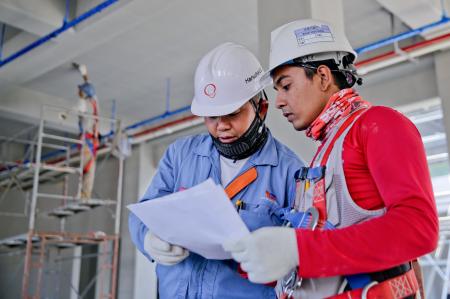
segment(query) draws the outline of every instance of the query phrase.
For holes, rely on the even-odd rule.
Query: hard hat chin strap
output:
[[[261,103],[263,99],[261,96],[257,105],[252,98],[250,101],[253,106],[255,110],[255,117],[250,126],[244,134],[235,141],[231,143],[222,143],[219,139],[212,136],[211,137],[216,148],[221,155],[229,159],[239,160],[244,159],[250,156],[262,148],[267,140],[268,134],[268,129],[265,125],[265,114],[262,119],[259,114],[261,110]],[[268,99],[264,91],[263,91],[264,96]]]
[[[353,64],[349,64],[345,69],[340,70],[340,71],[345,77],[351,88],[355,83],[362,86],[363,80],[357,72],[357,71]]]

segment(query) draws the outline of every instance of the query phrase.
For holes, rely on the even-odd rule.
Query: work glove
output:
[[[159,238],[155,235],[148,231],[144,239],[144,249],[157,263],[168,266],[174,265],[182,261],[188,257],[189,251],[182,247],[175,245],[169,243]]]
[[[253,232],[240,240],[223,244],[224,250],[232,254],[233,259],[240,263],[241,268],[248,273],[249,280],[255,283],[268,283],[282,278],[299,265],[297,243],[295,230],[293,228],[281,227],[264,227]]]

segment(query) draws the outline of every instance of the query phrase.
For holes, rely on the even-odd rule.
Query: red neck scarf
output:
[[[339,122],[342,119],[358,109],[367,108],[371,107],[371,103],[364,101],[353,89],[349,88],[348,89],[344,89],[332,95],[324,109],[316,119],[311,124],[306,131],[306,136],[316,140],[323,140],[328,134]]]

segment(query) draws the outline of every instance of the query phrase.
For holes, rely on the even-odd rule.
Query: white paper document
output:
[[[211,178],[200,184],[188,189],[159,198],[127,206],[149,229],[153,233],[162,239],[172,244],[178,245],[209,259],[228,259],[232,256],[223,250],[222,243],[232,240],[237,240],[249,234],[248,229],[238,214],[230,200],[221,186],[214,183]]]

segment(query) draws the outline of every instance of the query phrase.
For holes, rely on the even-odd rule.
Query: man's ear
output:
[[[332,72],[329,67],[324,65],[320,65],[317,69],[317,75],[318,75],[320,79],[320,84],[322,92],[323,91],[327,91],[332,85],[334,81],[332,74]]]

